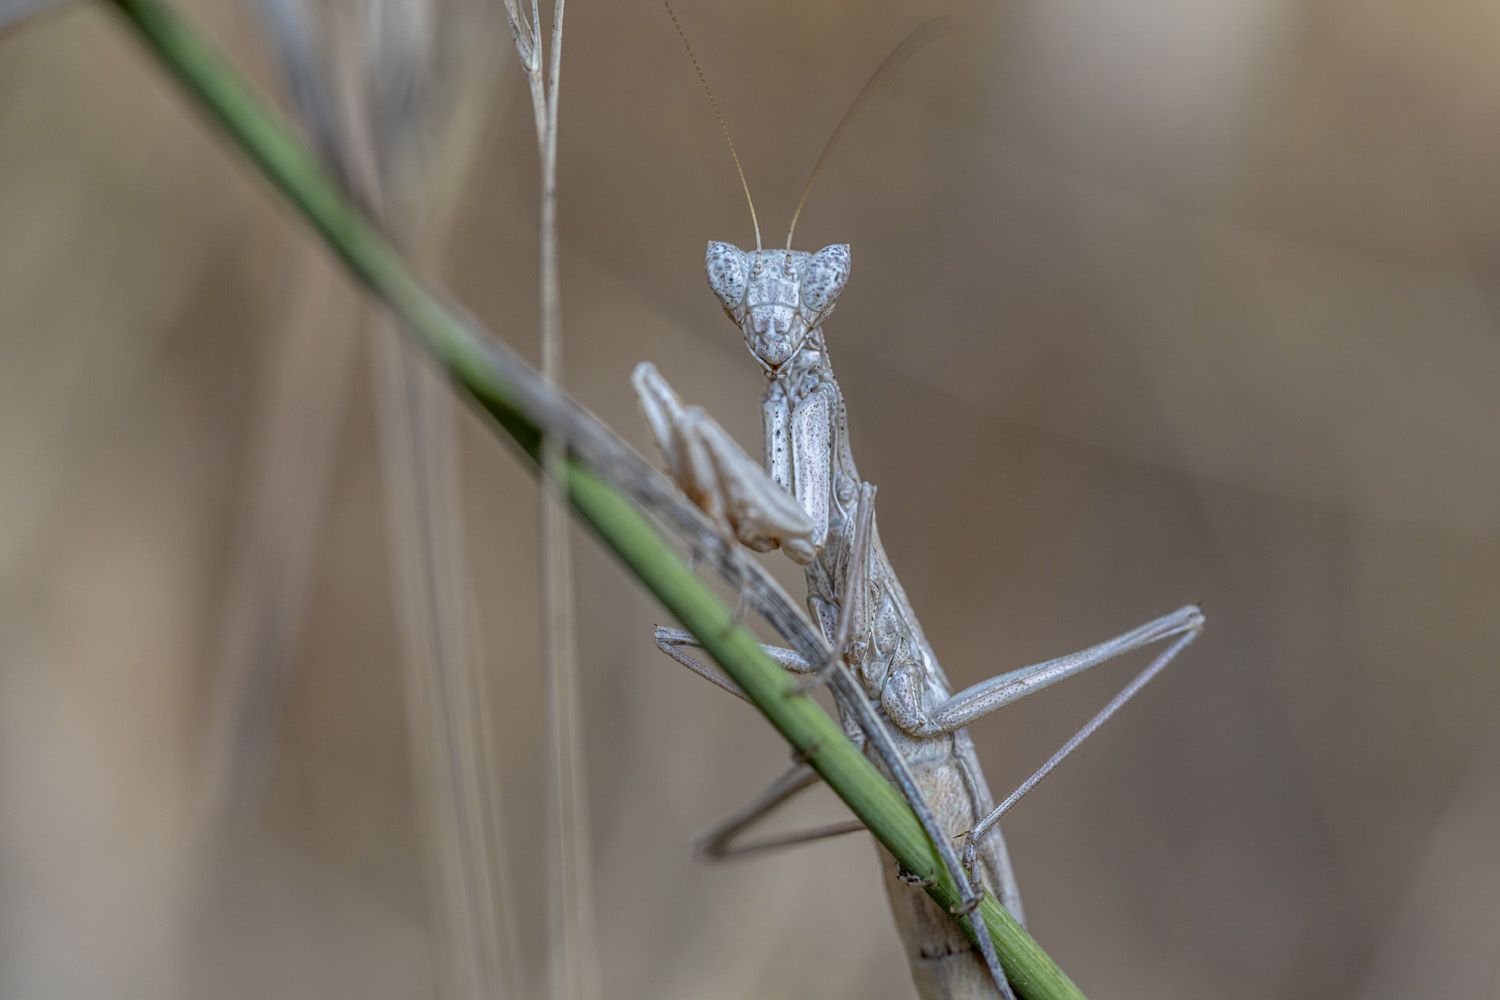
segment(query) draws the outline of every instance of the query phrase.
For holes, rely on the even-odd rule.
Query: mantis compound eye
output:
[[[734,312],[740,308],[745,299],[748,267],[745,253],[731,244],[720,242],[709,242],[707,249],[705,265],[709,285],[718,297],[726,310]]]
[[[845,244],[835,244],[824,248],[805,260],[802,267],[802,305],[820,316],[830,311],[848,279],[850,268],[849,246]]]

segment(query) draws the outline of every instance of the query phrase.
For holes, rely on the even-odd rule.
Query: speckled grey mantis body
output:
[[[762,249],[750,251],[712,241],[706,255],[707,280],[768,379],[762,402],[765,459],[758,465],[700,408],[686,407],[651,364],[640,365],[632,380],[673,479],[725,531],[756,552],[780,549],[806,568],[808,608],[834,653],[828,664],[809,663],[790,648],[766,647],[778,663],[815,681],[835,678],[834,699],[846,731],[906,793],[968,900],[976,903],[981,888],[990,888],[1018,920],[1023,918],[1019,890],[997,822],[1010,807],[1175,657],[1204,627],[1200,609],[1190,605],[1083,651],[1007,672],[954,694],[884,551],[874,521],[874,487],[861,479],[855,467],[843,397],[832,368],[822,328],[850,274],[850,247],[838,243],[813,253],[791,250],[796,214],[784,249]],[[966,726],[1026,695],[1138,648],[1167,643],[1151,663],[1011,795],[995,806]],[[943,1000],[1011,995],[986,933],[977,926],[974,942],[885,856],[885,884],[920,997]],[[758,798],[708,833],[704,851],[715,858],[817,839],[859,828],[849,823],[737,846],[737,836],[816,779],[808,765],[796,762]],[[656,642],[674,659],[727,690],[735,687],[689,653],[697,644],[685,631],[659,628]],[[918,39],[915,32],[878,69],[839,127],[881,75]],[[950,845],[963,841],[961,862]]]

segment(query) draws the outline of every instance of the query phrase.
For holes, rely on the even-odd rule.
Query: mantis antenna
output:
[[[722,112],[688,39],[669,1],[663,0],[663,4],[695,70],[708,98],[732,158],[746,198],[755,232],[757,252],[762,249],[761,233],[746,177]]]
[[[791,220],[785,247],[790,251],[793,233],[813,184],[836,141],[864,104],[886,78],[920,48],[945,32],[948,27],[949,17],[938,17],[921,24],[893,49],[867,80],[839,120],[813,167]]]

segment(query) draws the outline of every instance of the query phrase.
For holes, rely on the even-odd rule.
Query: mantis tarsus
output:
[[[880,543],[874,520],[874,487],[861,480],[854,463],[842,393],[833,373],[822,327],[850,275],[850,247],[837,243],[813,253],[791,249],[799,205],[784,249],[762,249],[747,251],[723,242],[709,242],[706,259],[707,280],[768,379],[762,402],[765,462],[757,464],[701,409],[685,406],[651,364],[641,364],[634,374],[635,389],[673,478],[722,530],[758,553],[778,548],[806,568],[808,609],[834,652],[828,664],[811,663],[789,648],[767,647],[777,662],[815,682],[829,679],[844,728],[906,793],[968,900],[977,901],[980,887],[990,887],[1018,920],[1023,918],[1017,884],[997,822],[1006,811],[1191,642],[1205,624],[1202,613],[1191,605],[1082,651],[1004,673],[954,694]],[[1159,643],[1168,643],[1150,664],[1015,791],[996,807],[965,727],[1009,703],[1130,651]],[[978,926],[973,941],[887,859],[885,884],[921,997],[961,998],[1011,995],[987,936]],[[858,828],[845,823],[737,847],[735,838],[782,802],[816,781],[808,766],[796,761],[762,795],[707,834],[705,852],[721,856],[818,839]],[[674,659],[731,692],[734,686],[691,655],[693,637],[678,630],[658,629],[656,642]],[[930,23],[917,30],[882,63],[835,129],[834,139],[878,80],[930,34]],[[961,861],[951,847],[956,839],[963,842]],[[813,171],[814,177],[833,142],[832,137]]]

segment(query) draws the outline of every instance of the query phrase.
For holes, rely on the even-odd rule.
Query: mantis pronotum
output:
[[[850,247],[837,243],[813,253],[791,249],[800,203],[782,249],[764,249],[751,201],[757,244],[753,252],[722,242],[709,242],[705,265],[710,285],[768,379],[762,402],[765,464],[757,464],[702,410],[686,407],[650,363],[637,367],[633,384],[674,480],[725,532],[759,553],[779,548],[806,569],[808,608],[834,653],[828,664],[811,663],[791,649],[767,648],[786,669],[806,675],[810,684],[831,678],[841,720],[851,737],[902,787],[968,899],[975,902],[982,887],[990,888],[1018,920],[1023,918],[1019,891],[997,822],[1010,807],[1175,657],[1201,630],[1205,621],[1197,606],[1185,607],[1086,650],[998,675],[954,695],[880,543],[874,520],[874,487],[860,479],[853,458],[842,394],[834,376],[822,328],[850,274]],[[995,806],[965,727],[1005,705],[1132,650],[1164,642],[1167,647],[1009,797]],[[923,893],[908,883],[887,856],[885,884],[921,997],[964,998],[1012,995],[985,931],[976,925],[975,944]],[[786,799],[817,781],[808,765],[796,762],[759,797],[708,833],[706,853],[719,857],[826,837],[859,827],[848,824],[737,846],[734,839]],[[876,83],[931,34],[926,24],[897,47],[881,64],[839,123],[813,170],[814,178],[838,134]],[[658,629],[657,642],[671,657],[722,687],[735,688],[687,652],[696,645],[685,631]],[[731,141],[729,147],[749,201],[748,187]],[[954,838],[964,842],[960,860],[951,847]]]

